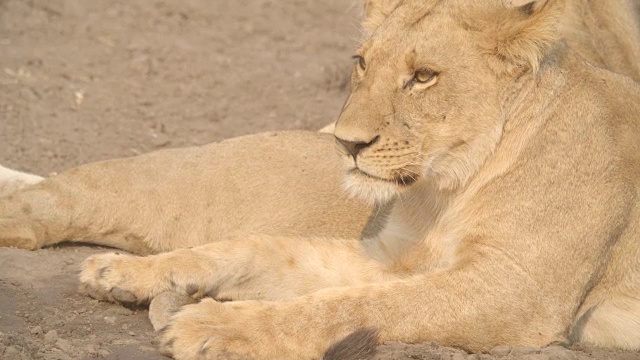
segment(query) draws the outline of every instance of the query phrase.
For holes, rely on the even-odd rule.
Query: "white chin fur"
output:
[[[388,203],[396,197],[400,192],[398,186],[390,182],[386,182],[381,180],[377,180],[366,177],[362,175],[347,173],[344,178],[343,185],[344,189],[353,197],[358,198],[365,201],[371,205]]]

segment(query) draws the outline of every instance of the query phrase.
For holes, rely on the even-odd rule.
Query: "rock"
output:
[[[44,340],[46,344],[52,345],[56,343],[58,339],[58,335],[56,330],[52,330],[48,332],[47,332],[44,337]]]
[[[548,354],[548,359],[551,360],[576,360],[578,359],[577,355],[573,353],[570,351],[565,351],[567,352],[557,353],[552,353]]]
[[[70,354],[73,349],[73,347],[69,341],[61,338],[57,338],[59,339],[56,342],[56,347],[68,354],[69,352]]]
[[[94,357],[98,355],[99,348],[97,345],[93,344],[90,344],[85,347],[85,352],[89,355]]]
[[[33,335],[37,335],[41,333],[42,333],[42,328],[39,326],[35,326],[37,327],[33,327],[30,331],[31,334]]]
[[[104,358],[105,358],[110,355],[110,352],[108,350],[104,349],[100,349],[99,351],[98,349],[98,356]]]
[[[529,346],[521,346],[512,348],[510,355],[514,356],[519,356],[531,354],[534,354],[540,351],[542,349]]]
[[[547,360],[549,359],[548,355],[544,354],[529,354],[516,358],[519,360]]]
[[[147,55],[138,55],[132,59],[129,66],[134,71],[143,75],[148,75],[154,72],[155,65],[155,61]]]
[[[502,346],[497,346],[493,348],[490,352],[491,355],[498,357],[503,357],[508,355],[511,351],[511,347],[506,345],[500,345]]]
[[[576,354],[571,351],[570,350],[560,346],[551,346],[544,349],[543,352],[548,355],[549,360],[576,360],[577,358]]]
[[[157,352],[157,348],[149,346],[145,346],[143,345],[139,347],[140,350],[147,353],[153,353]]]
[[[164,134],[154,134],[151,141],[153,145],[157,148],[165,147],[171,144],[171,141],[168,135]]]
[[[21,353],[18,349],[13,346],[10,346],[5,349],[3,356],[3,359],[10,360],[21,360]]]
[[[124,307],[120,306],[113,306],[103,312],[104,317],[115,316],[129,316],[133,314],[134,313],[130,310]]]
[[[52,349],[48,351],[48,356],[46,357],[50,359],[63,360],[74,360],[75,358],[76,357],[73,358],[65,353],[59,349],[55,348],[52,348]]]

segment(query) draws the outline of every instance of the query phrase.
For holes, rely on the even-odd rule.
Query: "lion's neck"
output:
[[[389,259],[394,259],[407,268],[417,271],[431,271],[448,267],[455,262],[459,240],[473,217],[467,216],[465,210],[483,188],[512,170],[516,166],[521,155],[556,110],[557,102],[556,94],[561,91],[566,81],[562,68],[550,67],[544,67],[536,74],[523,75],[509,87],[505,87],[505,101],[501,114],[503,118],[493,133],[466,149],[469,160],[464,164],[469,174],[459,180],[456,186],[443,186],[442,178],[424,179],[397,199],[387,225],[375,242],[377,255]],[[406,251],[420,245],[423,251],[417,252]],[[417,258],[411,257],[417,253],[421,255]]]
[[[498,123],[502,124],[498,140],[490,154],[469,180],[464,188],[459,191],[466,196],[471,196],[488,183],[509,171],[515,166],[522,152],[543,127],[553,116],[559,105],[559,95],[566,86],[568,73],[565,69],[567,63],[573,61],[562,44],[548,56],[537,73],[526,73],[507,83],[503,87],[501,115],[502,119]]]
[[[469,142],[445,155],[450,157],[441,162],[442,168],[435,160],[430,175],[421,180],[396,199],[385,226],[380,233],[366,241],[368,250],[374,257],[414,271],[431,271],[446,268],[455,262],[460,237],[473,219],[465,211],[482,189],[511,171],[517,165],[521,155],[556,111],[558,104],[557,94],[563,91],[567,78],[562,59],[549,58],[537,73],[524,74],[503,84],[502,107],[498,113],[501,118],[497,121],[494,129],[490,129],[482,138],[474,142]],[[409,251],[417,246],[421,247],[422,251]]]
[[[491,104],[492,95],[487,95],[486,105],[496,109],[494,113],[480,114],[474,116],[488,116],[490,125],[484,129],[481,136],[460,143],[452,148],[444,149],[441,153],[437,153],[429,160],[427,177],[431,178],[437,183],[440,190],[444,192],[463,192],[486,165],[489,160],[494,156],[504,139],[513,129],[521,127],[527,128],[538,122],[548,118],[551,114],[552,104],[555,100],[554,96],[564,84],[562,65],[567,57],[567,52],[564,44],[558,44],[546,57],[536,73],[529,71],[514,75],[505,76],[500,80],[497,88],[502,89],[497,96],[499,100],[497,104]]]

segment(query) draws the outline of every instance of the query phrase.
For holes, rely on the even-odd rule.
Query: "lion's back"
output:
[[[571,0],[567,3],[564,20],[561,24],[561,32],[568,45],[596,66],[628,76],[640,82],[640,22],[640,2],[633,0],[604,1]]]

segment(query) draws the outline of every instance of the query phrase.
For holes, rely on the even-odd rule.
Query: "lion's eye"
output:
[[[366,63],[365,58],[359,55],[356,55],[352,57],[356,60],[357,60],[359,68],[363,71],[366,70]]]
[[[434,85],[437,81],[439,75],[437,72],[425,69],[423,69],[415,72],[412,78],[404,84],[403,88],[406,89],[416,87],[420,89],[425,89],[430,87]]]
[[[415,72],[414,77],[415,81],[418,83],[425,84],[429,83],[435,79],[437,75],[435,72],[427,70],[420,70]]]

